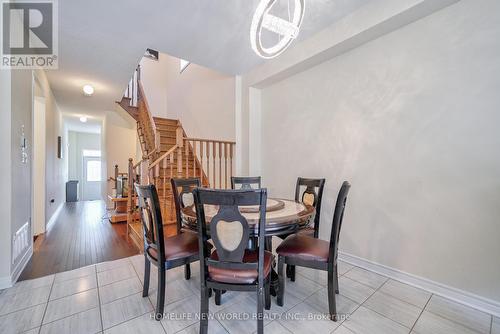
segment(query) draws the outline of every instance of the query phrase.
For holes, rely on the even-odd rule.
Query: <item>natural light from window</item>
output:
[[[87,182],[100,182],[101,180],[101,161],[99,160],[89,160],[91,161],[87,161],[87,169],[86,167],[87,174],[86,176]]]
[[[182,59],[180,59],[180,73],[182,73],[190,63],[189,61]]]
[[[101,157],[101,151],[99,150],[88,150],[84,149],[83,152],[83,156],[86,157]]]

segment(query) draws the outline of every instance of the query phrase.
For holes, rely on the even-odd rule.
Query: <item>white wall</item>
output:
[[[296,176],[327,177],[322,219],[321,238],[328,238],[335,198],[343,179],[352,183],[341,239],[341,250],[354,255],[490,299],[500,302],[500,267],[498,263],[500,226],[497,221],[500,216],[500,136],[498,132],[500,96],[500,2],[493,0],[463,0],[432,15],[262,90],[261,159],[262,177],[272,196],[292,196]]]
[[[11,204],[11,166],[10,162],[0,164],[0,174],[1,182],[5,190],[5,195],[0,203],[0,213],[2,217],[0,224],[0,288],[5,288],[11,284],[11,230],[11,217],[12,211]],[[11,74],[10,70],[0,70],[0,152],[1,156],[11,158]]]
[[[40,85],[45,102],[45,132],[46,136],[45,141],[46,148],[45,149],[45,210],[46,224],[56,212],[56,211],[65,200],[66,155],[64,144],[62,148],[63,152],[63,156],[61,159],[57,157],[57,137],[61,136],[65,141],[62,114],[58,106],[44,71],[39,70],[34,72],[37,79]]]
[[[83,200],[83,186],[84,181],[83,168],[83,150],[101,150],[101,134],[68,131],[69,143],[68,149],[69,157],[69,180],[79,180],[79,196],[80,200]]]

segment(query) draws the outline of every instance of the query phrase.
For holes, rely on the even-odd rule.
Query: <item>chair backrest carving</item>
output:
[[[319,238],[319,229],[321,209],[321,205],[324,187],[326,180],[324,179],[319,179],[305,178],[299,177],[297,180],[295,192],[295,201],[299,201],[307,205],[310,205],[316,208],[316,213],[314,219],[314,237]]]
[[[144,247],[144,252],[149,255],[152,248],[155,252],[157,254],[156,259],[159,265],[163,265],[165,261],[165,251],[163,228],[163,224],[159,200],[156,188],[154,185],[145,185],[143,186],[136,183],[135,188],[137,195],[140,214],[143,227]]]
[[[182,223],[181,210],[187,206],[190,206],[194,204],[194,198],[192,192],[193,190],[201,185],[200,178],[187,178],[183,179],[177,178],[171,178],[171,184],[176,212],[177,233],[180,233],[182,227]]]
[[[261,187],[261,178],[262,177],[259,176],[255,177],[231,177],[231,188],[234,189],[260,189]]]
[[[258,269],[261,273],[263,268],[265,241],[265,221],[267,193],[267,189],[218,190],[197,188],[193,191],[196,209],[200,244],[200,254],[202,281],[206,276],[206,265],[229,269]],[[259,205],[259,223],[254,231],[246,219],[240,212],[238,206]],[[258,262],[250,263],[244,263],[243,258],[252,234],[257,236],[259,251]],[[207,226],[204,205],[213,205],[218,206],[218,212],[210,221]],[[206,246],[206,241],[210,238],[212,239],[218,256],[218,260],[209,259],[210,255]]]

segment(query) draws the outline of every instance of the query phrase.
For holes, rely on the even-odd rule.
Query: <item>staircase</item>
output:
[[[138,137],[141,145],[142,159],[134,163],[133,158],[129,159],[128,179],[129,183],[129,194],[127,232],[134,242],[142,249],[142,225],[136,212],[136,200],[133,189],[133,183],[152,184],[156,186],[160,202],[164,227],[174,226],[176,219],[171,185],[170,181],[172,177],[178,178],[199,177],[204,187],[229,188],[233,167],[234,142],[210,139],[188,138],[179,120],[152,117],[140,79],[140,66],[138,66],[121,100],[116,103],[136,120]]]

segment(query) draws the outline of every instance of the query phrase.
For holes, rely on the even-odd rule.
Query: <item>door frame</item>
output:
[[[32,237],[46,232],[46,145],[46,98],[40,80],[33,70],[32,81],[32,139],[31,156],[32,160],[31,165],[31,181],[31,229]],[[37,99],[43,99],[43,124],[34,116],[37,111],[35,107]],[[40,143],[35,135],[37,133],[35,129],[42,126],[43,136],[43,141]]]

